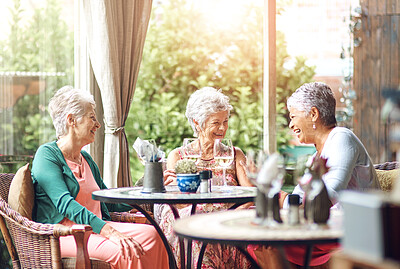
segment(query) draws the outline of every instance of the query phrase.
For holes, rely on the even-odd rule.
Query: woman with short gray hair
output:
[[[205,87],[194,92],[189,98],[185,114],[194,132],[194,136],[198,137],[201,145],[201,159],[197,166],[212,171],[213,178],[212,179],[213,185],[223,185],[222,169],[220,169],[214,159],[213,152],[214,141],[225,137],[228,127],[229,118],[232,107],[229,102],[229,97],[223,94],[222,91],[211,87]],[[216,245],[208,245],[203,259],[202,268],[249,268],[250,264],[235,247]],[[227,185],[236,186],[252,186],[246,175],[245,169],[242,163],[246,163],[244,154],[240,148],[234,147],[234,162],[226,169],[226,179]],[[173,231],[174,217],[169,205],[162,205],[156,209],[160,215],[160,226],[174,250],[179,248],[178,239]],[[174,167],[177,161],[183,158],[181,146],[171,151],[168,156],[167,165],[167,169],[164,173],[165,184],[176,184],[176,175],[174,171]],[[209,212],[229,209],[230,204],[203,204],[197,205],[196,212]],[[197,242],[193,242],[193,259],[195,265],[200,251],[201,243]],[[178,209],[180,217],[190,216],[191,206],[184,205],[183,208]],[[180,264],[180,255],[176,252],[177,264]]]
[[[327,160],[328,172],[323,176],[323,180],[326,185],[331,205],[338,206],[338,193],[342,190],[349,189],[363,191],[370,189],[380,189],[380,187],[372,161],[367,151],[360,140],[356,137],[352,131],[346,128],[336,126],[335,110],[336,102],[333,93],[329,86],[324,83],[318,82],[307,83],[298,88],[290,97],[287,102],[290,120],[289,127],[297,137],[300,143],[310,144],[314,144],[316,151],[315,156],[319,156]],[[312,259],[310,265],[317,266],[327,263],[330,257],[330,247],[315,246],[312,255]],[[302,266],[305,252],[305,248],[298,246],[291,246],[286,248],[287,257],[290,262]],[[292,193],[298,194],[303,198],[304,192],[298,184]],[[283,207],[287,207],[288,203],[285,193],[281,192],[281,199],[285,199]]]
[[[327,159],[327,166],[330,167],[329,172],[325,174],[324,179],[332,205],[335,205],[338,201],[338,191],[345,189],[351,189],[362,190],[379,187],[374,167],[371,159],[362,143],[354,134],[351,130],[341,127],[336,127],[335,109],[336,101],[330,87],[324,83],[318,82],[307,83],[298,88],[287,101],[290,119],[289,127],[298,138],[300,143],[310,144],[314,144],[317,150],[316,154]],[[298,185],[294,191],[303,194],[303,193]]]
[[[33,211],[33,219],[38,222],[71,226],[75,224],[83,224],[90,225],[93,231],[88,240],[87,247],[89,257],[110,263],[112,268],[168,268],[168,257],[164,246],[160,237],[152,225],[112,222],[109,211],[129,211],[133,207],[122,204],[107,204],[92,199],[91,194],[94,191],[107,188],[102,180],[99,169],[89,154],[81,148],[95,141],[95,133],[100,128],[100,124],[97,120],[95,110],[95,103],[93,97],[89,92],[75,89],[70,86],[66,86],[57,91],[49,104],[49,109],[57,135],[57,140],[41,145],[35,154],[32,166],[32,175],[35,192],[35,207]],[[73,236],[60,237],[61,257],[74,257],[76,253],[75,241]]]
[[[230,112],[233,108],[229,102],[229,97],[223,94],[221,91],[211,87],[204,87],[194,92],[190,97],[188,101],[185,114],[194,132],[194,136],[200,140],[202,154],[201,160],[198,166],[212,170],[214,183],[218,185],[222,185],[221,178],[221,169],[218,168],[213,158],[213,151],[214,141],[225,137],[228,127],[228,123]],[[250,186],[252,185],[248,179],[242,165],[240,165],[240,161],[245,161],[245,157],[240,148],[235,147],[235,160],[231,166],[227,168],[227,185],[234,185]],[[167,169],[164,174],[165,184],[176,183],[176,176],[174,172],[174,167],[177,161],[183,158],[181,148],[177,148],[170,152],[167,162]]]

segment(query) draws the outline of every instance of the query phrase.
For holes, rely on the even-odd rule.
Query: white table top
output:
[[[277,228],[273,228],[263,227],[252,223],[255,217],[255,210],[230,210],[232,211],[216,212],[205,214],[200,214],[177,220],[174,225],[175,232],[181,237],[208,242],[221,242],[237,244],[268,244],[281,245],[297,243],[301,244],[305,243],[307,244],[336,242],[344,235],[341,226],[342,212],[335,210],[331,210],[331,216],[328,224],[315,230],[304,224],[297,226],[289,226],[286,224],[282,224]],[[287,210],[281,210],[281,215],[284,222],[286,221]]]

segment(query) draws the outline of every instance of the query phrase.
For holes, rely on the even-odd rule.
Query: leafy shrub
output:
[[[234,144],[244,150],[262,148],[263,138],[263,80],[263,60],[260,56],[263,52],[263,18],[262,9],[249,4],[243,11],[245,15],[243,21],[239,21],[229,32],[220,30],[216,25],[210,24],[203,14],[184,0],[171,0],[153,8],[152,16],[147,34],[139,76],[132,105],[126,125],[127,136],[131,145],[138,136],[144,139],[153,139],[164,148],[167,154],[173,149],[180,146],[184,137],[192,137],[193,133],[184,115],[188,98],[196,89],[206,86],[219,88],[230,97],[234,109],[231,114],[227,136],[231,138]],[[285,64],[292,59],[288,55],[283,34],[277,32],[277,138],[278,148],[285,146],[290,138],[287,127],[287,110],[285,105],[287,97],[302,83],[311,81],[314,74],[314,68],[305,65],[305,59],[295,58],[293,68],[286,68]],[[131,155],[131,168],[134,181],[143,175],[143,168],[133,151]]]

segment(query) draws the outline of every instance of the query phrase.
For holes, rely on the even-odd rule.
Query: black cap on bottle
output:
[[[289,199],[288,201],[290,205],[299,205],[300,203],[300,196],[297,194],[289,194]]]
[[[212,171],[210,170],[202,170],[204,171],[200,171],[200,179],[208,179],[212,178]]]

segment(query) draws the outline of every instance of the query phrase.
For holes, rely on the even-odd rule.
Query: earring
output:
[[[316,130],[316,126],[314,122],[312,127],[315,131]]]

